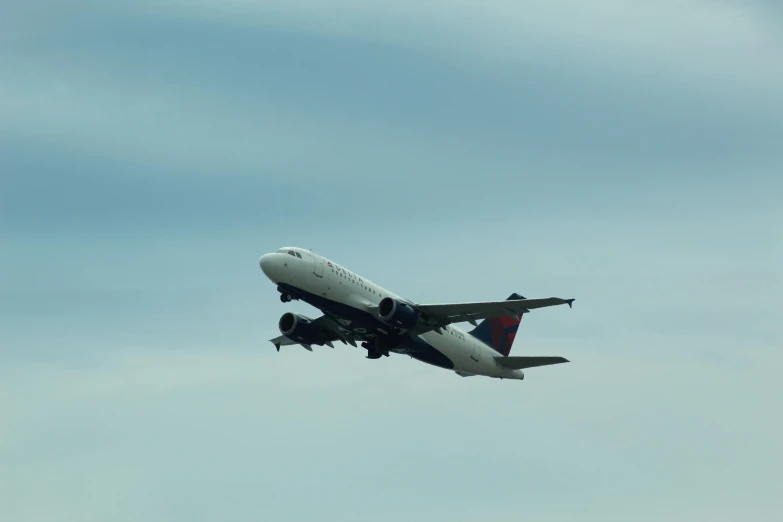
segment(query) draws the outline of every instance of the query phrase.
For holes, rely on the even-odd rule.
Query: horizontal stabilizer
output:
[[[568,360],[562,357],[540,356],[512,356],[510,357],[496,357],[495,359],[501,367],[512,369],[522,369],[570,362]]]

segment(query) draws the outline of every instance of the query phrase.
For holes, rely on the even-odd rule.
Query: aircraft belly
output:
[[[455,364],[453,368],[475,373],[484,373],[482,370],[484,366],[481,362],[477,363],[470,358],[471,351],[468,350],[465,345],[454,339],[446,332],[442,335],[435,332],[429,332],[419,336],[427,343],[450,359]]]
[[[478,375],[493,376],[498,376],[502,373],[494,360],[494,356],[482,347],[478,347],[482,351],[477,362],[471,356],[473,353],[473,341],[469,334],[465,334],[467,338],[463,341],[452,338],[449,333],[444,332],[443,336],[435,332],[428,332],[421,336],[425,341],[454,362],[454,369]]]
[[[314,292],[315,288],[312,283],[303,288],[285,284],[280,285],[299,297],[306,302],[321,310],[326,314],[337,318],[344,328],[361,336],[365,334],[375,335],[378,329],[385,329],[389,327],[368,311],[362,309],[365,304],[360,296],[349,291],[343,284],[335,288],[333,279],[330,283],[331,289],[328,297],[321,296]],[[444,343],[442,339],[434,339],[441,336],[435,333],[429,333],[422,336],[410,337],[395,351],[405,353],[418,360],[439,367],[449,369],[455,368],[455,362],[452,357],[461,358],[461,354],[456,350],[452,343]],[[433,345],[430,340],[438,345]],[[427,340],[423,339],[426,335]]]

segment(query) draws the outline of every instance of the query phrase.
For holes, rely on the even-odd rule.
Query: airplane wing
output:
[[[354,336],[350,331],[340,327],[338,323],[328,316],[323,315],[311,321],[321,328],[325,345],[334,348],[333,341],[339,341],[356,347]],[[300,343],[282,335],[270,340],[275,346],[278,352],[282,346],[296,345]],[[307,350],[312,351],[312,345],[308,344],[300,344]]]
[[[574,299],[563,299],[555,297],[548,298],[509,300],[504,301],[446,304],[424,304],[416,305],[416,309],[431,321],[441,326],[458,322],[470,322],[475,325],[477,320],[489,318],[527,313],[533,309],[566,304],[571,307]]]

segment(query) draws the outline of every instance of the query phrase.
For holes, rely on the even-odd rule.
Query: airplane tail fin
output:
[[[478,326],[469,333],[489,346],[504,356],[508,356],[510,352],[517,330],[521,321],[522,315],[517,315],[488,318],[478,324]],[[505,300],[519,300],[526,298],[516,293],[514,293]]]

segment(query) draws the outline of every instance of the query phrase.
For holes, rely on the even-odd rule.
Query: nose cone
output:
[[[259,263],[260,267],[266,276],[270,279],[276,282],[274,277],[276,275],[274,254],[264,254],[260,259]]]

